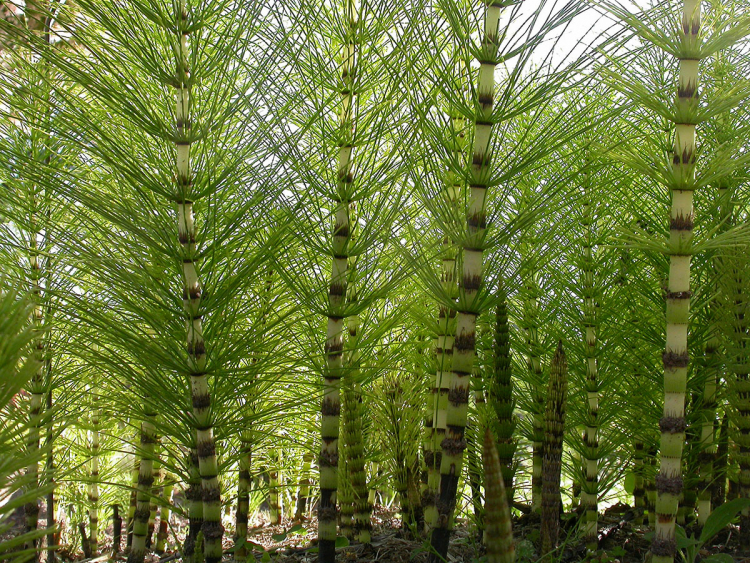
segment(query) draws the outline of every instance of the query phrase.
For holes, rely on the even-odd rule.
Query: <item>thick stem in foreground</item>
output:
[[[179,0],[177,19],[178,34],[175,116],[176,120],[177,200],[177,232],[182,262],[183,304],[186,331],[187,371],[190,383],[199,472],[201,479],[202,514],[203,520],[202,526],[206,563],[219,563],[222,557],[222,539],[224,530],[221,521],[221,505],[216,452],[208,380],[206,346],[203,334],[203,315],[201,300],[203,290],[198,271],[196,243],[197,236],[193,213],[192,189],[193,181],[190,159],[190,152],[193,135],[192,130],[191,93],[192,80],[189,69],[188,39],[191,34],[185,0]]]
[[[341,111],[339,121],[337,181],[337,199],[334,211],[332,235],[332,252],[333,256],[329,286],[329,309],[325,345],[326,363],[324,371],[323,399],[321,406],[321,451],[319,460],[320,476],[320,500],[318,512],[319,563],[335,563],[335,554],[339,450],[338,446],[341,404],[340,399],[340,384],[343,373],[343,362],[345,319],[350,240],[353,227],[350,215],[350,207],[354,180],[353,176],[352,157],[356,132],[354,116],[358,69],[358,43],[361,39],[358,18],[354,0],[346,0],[344,19],[347,28],[341,50]]]
[[[660,421],[661,439],[661,464],[656,480],[657,495],[656,506],[657,519],[651,550],[654,563],[673,563],[676,552],[675,519],[683,486],[681,470],[683,445],[685,438],[685,398],[689,360],[688,347],[688,331],[690,300],[690,261],[692,252],[693,192],[695,181],[696,135],[694,119],[698,104],[698,61],[700,54],[701,0],[684,0],[680,36],[682,44],[676,108],[676,125],[671,193],[670,236],[668,246],[670,261],[666,303],[666,344],[663,356],[664,374],[664,412]]]
[[[481,311],[480,294],[483,284],[483,246],[487,227],[486,198],[491,172],[491,151],[492,113],[494,105],[494,71],[496,66],[499,43],[498,31],[502,5],[488,2],[485,9],[478,78],[471,165],[468,176],[469,192],[466,226],[462,248],[462,263],[452,370],[446,417],[446,436],[442,443],[441,478],[437,525],[432,534],[431,545],[433,550],[430,561],[434,563],[446,560],[459,480],[463,462],[463,452],[466,447],[465,434],[471,378],[475,362],[477,317]]]

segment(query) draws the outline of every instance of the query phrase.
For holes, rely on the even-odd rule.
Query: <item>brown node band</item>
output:
[[[473,275],[469,276],[462,276],[462,285],[464,289],[468,291],[477,290],[481,287],[482,279],[482,275]]]
[[[329,398],[324,398],[321,404],[321,414],[324,416],[339,416],[341,407],[339,402],[335,402]]]
[[[692,231],[694,224],[692,215],[684,216],[683,214],[678,216],[670,219],[670,230],[683,231]]]
[[[465,388],[461,387],[452,387],[449,391],[448,396],[448,400],[455,406],[459,406],[468,403],[469,395],[469,390]]]
[[[224,532],[224,528],[220,522],[212,521],[204,521],[201,528],[203,534],[206,539],[219,539],[223,536]]]
[[[212,441],[203,441],[198,443],[197,448],[198,458],[204,458],[209,457],[215,455],[216,452],[215,441],[211,440]]]
[[[454,340],[454,350],[474,350],[476,345],[476,337],[474,332],[468,334],[464,333],[456,336]]]
[[[154,479],[153,475],[148,476],[144,476],[139,474],[138,477],[137,482],[139,486],[146,487],[150,487],[153,485]]]
[[[673,299],[677,300],[684,299],[688,299],[692,297],[692,291],[680,291],[678,292],[668,292],[664,295],[666,299]]]
[[[338,467],[338,459],[339,457],[337,452],[321,452],[319,459],[319,467]]]
[[[682,353],[668,352],[664,352],[662,355],[663,364],[665,368],[684,368],[688,366],[690,358],[687,352]]]
[[[220,501],[220,491],[218,487],[212,487],[208,488],[201,488],[201,499],[205,502],[216,502]]]
[[[655,537],[651,545],[651,552],[653,555],[669,557],[674,556],[676,549],[676,544],[675,540],[673,540]]]
[[[318,517],[319,521],[335,521],[337,517],[337,510],[336,506],[324,506],[320,505],[318,509]]]
[[[144,521],[148,521],[150,514],[150,509],[147,507],[143,508],[136,508],[134,515],[134,520]]]
[[[461,455],[466,448],[467,444],[465,440],[461,438],[445,438],[441,443],[442,450],[449,455],[454,456]]]
[[[194,409],[202,409],[210,407],[211,403],[211,398],[209,393],[198,395],[194,395],[192,398],[192,405]]]
[[[683,481],[680,476],[672,477],[665,476],[661,474],[657,474],[655,478],[655,485],[656,489],[659,493],[666,494],[679,495],[683,489]]]
[[[675,417],[665,416],[660,419],[659,424],[660,431],[671,434],[675,434],[685,432],[687,425],[686,419],[683,417]]]

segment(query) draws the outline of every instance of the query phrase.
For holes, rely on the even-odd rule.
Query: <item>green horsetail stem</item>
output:
[[[675,108],[676,124],[671,192],[670,234],[668,248],[670,266],[666,299],[666,344],[663,356],[664,374],[664,412],[660,421],[661,439],[660,444],[661,460],[659,473],[656,478],[656,527],[651,549],[653,563],[673,563],[676,552],[675,519],[683,487],[682,472],[682,456],[686,425],[685,414],[685,398],[689,360],[688,345],[688,329],[691,292],[690,287],[690,262],[692,253],[693,221],[693,190],[695,186],[696,137],[695,117],[698,107],[698,66],[701,55],[701,0],[684,0],[681,24],[678,31],[681,44],[679,62],[679,81]]]
[[[161,448],[158,436],[155,446],[153,469],[153,483],[150,496],[148,528],[146,544],[147,549],[151,549],[153,545],[153,538],[155,530],[156,520],[159,507],[157,502],[163,490],[162,481],[162,477],[163,471],[161,467],[161,461],[159,456]]]
[[[561,496],[560,488],[568,380],[566,357],[560,340],[550,365],[550,374],[547,392],[547,401],[545,417],[545,432],[543,448],[542,495],[541,518],[542,556],[546,556],[557,548],[559,532]]]
[[[598,463],[599,453],[598,438],[599,428],[598,424],[599,394],[597,340],[599,322],[597,313],[596,264],[597,219],[595,212],[589,169],[583,173],[583,190],[581,226],[584,232],[583,239],[583,259],[581,263],[583,303],[582,310],[586,375],[585,389],[587,396],[586,426],[583,439],[584,443],[583,456],[585,462],[584,469],[585,481],[582,487],[581,504],[584,511],[583,522],[583,533],[588,551],[592,552],[598,550]],[[590,156],[587,148],[586,155],[586,165],[590,165]]]
[[[269,481],[268,501],[269,503],[269,519],[271,525],[277,525],[281,524],[281,510],[279,488],[279,467],[280,459],[279,452],[276,448],[272,448],[269,454],[269,469],[268,473]]]
[[[294,519],[299,521],[303,519],[307,511],[310,486],[310,471],[313,457],[312,443],[306,445],[302,460],[302,467],[300,473],[300,479]]]
[[[645,484],[644,486],[646,498],[646,504],[648,515],[648,524],[651,529],[654,529],[656,522],[656,487],[657,461],[656,457],[658,452],[657,446],[653,443],[648,450],[646,458],[647,462],[646,465],[647,473],[644,479]]]
[[[479,297],[483,282],[483,247],[487,226],[486,199],[492,167],[491,149],[492,115],[494,104],[494,72],[498,61],[500,16],[505,3],[495,0],[488,0],[485,5],[484,23],[479,58],[479,66],[471,164],[468,175],[469,193],[465,235],[462,245],[461,264],[462,268],[457,311],[453,358],[446,416],[446,436],[442,443],[440,494],[438,508],[438,521],[431,538],[431,563],[435,563],[446,560],[463,460],[463,452],[466,446],[465,436],[471,380],[476,354],[476,328],[480,307]]]
[[[90,471],[89,475],[90,481],[88,488],[89,514],[89,534],[90,550],[93,556],[98,555],[98,538],[99,532],[98,528],[99,516],[99,467],[100,435],[99,431],[100,425],[101,411],[97,405],[99,398],[95,389],[91,390],[92,398],[92,404],[90,438],[90,458],[89,465]]]
[[[503,468],[496,446],[496,442],[490,430],[486,429],[484,434],[483,449],[483,460],[485,483],[485,540],[487,551],[487,563],[515,563],[515,554],[509,496],[504,485]]]
[[[191,91],[192,81],[189,68],[189,53],[188,40],[192,32],[185,0],[179,0],[177,22],[178,33],[175,81],[176,155],[177,233],[181,251],[183,295],[183,310],[185,315],[187,367],[190,383],[199,472],[201,480],[202,516],[202,530],[206,563],[219,563],[222,557],[222,539],[224,530],[221,521],[221,503],[216,450],[211,413],[211,399],[208,382],[206,344],[203,334],[203,314],[201,303],[203,290],[198,272],[196,242],[197,236],[193,212],[193,203],[190,199],[193,179],[190,160],[192,133]]]
[[[712,333],[705,347],[705,375],[706,379],[703,383],[703,388],[701,410],[701,425],[699,463],[700,480],[698,502],[698,525],[703,527],[712,510],[711,493],[714,477],[714,459],[716,455],[715,425],[717,401],[716,397],[722,362],[719,352],[720,343],[716,323],[712,322]]]
[[[346,341],[344,358],[343,397],[341,420],[342,444],[339,462],[339,497],[341,534],[366,544],[370,543],[371,524],[370,520],[371,510],[365,465],[365,439],[363,431],[363,420],[365,416],[363,397],[360,381],[360,355],[358,340],[360,321],[359,315],[351,315],[346,322],[348,337]],[[356,303],[358,299],[356,281],[356,260],[349,256],[347,294],[347,302],[351,305]],[[353,231],[349,233],[351,245],[355,242],[355,232],[358,224],[355,203],[350,203],[350,219]]]
[[[174,487],[174,478],[169,474],[165,475],[163,491],[163,503],[160,508],[159,525],[155,550],[156,554],[163,554],[167,548],[169,532],[169,523],[171,511],[172,495]]]
[[[347,445],[347,454],[345,460],[347,467],[347,474],[353,494],[353,519],[355,540],[368,545],[371,541],[371,516],[372,508],[369,502],[369,495],[365,465],[365,438],[363,430],[363,420],[366,415],[363,395],[360,380],[360,352],[358,348],[358,331],[361,323],[358,314],[347,318],[348,340],[346,361],[347,365],[346,376],[352,383],[347,389],[348,395],[344,402],[344,438]],[[357,299],[356,285],[353,279],[348,283],[348,303],[356,303]],[[353,278],[355,267],[350,257],[350,274]],[[352,223],[356,225],[356,216],[352,216]],[[354,204],[352,204],[350,213],[354,214]]]
[[[189,563],[202,563],[203,559],[203,554],[201,530],[203,525],[203,506],[201,490],[201,479],[199,465],[198,453],[196,448],[191,448],[188,458],[188,487],[185,492],[185,496],[188,507],[188,531],[183,548],[183,553],[185,560]]]
[[[239,563],[244,563],[248,557],[247,539],[249,512],[250,484],[250,471],[252,456],[252,444],[248,431],[244,428],[241,434],[241,449],[239,463],[238,488],[238,494],[236,516],[235,522],[236,530],[234,542],[237,547],[234,553],[234,560]]]
[[[712,492],[712,506],[714,509],[723,504],[726,498],[727,473],[729,446],[729,428],[730,422],[729,417],[729,413],[725,412],[719,424],[717,442],[717,450],[714,465],[714,486]]]
[[[446,427],[446,416],[451,377],[452,362],[456,325],[456,310],[444,304],[439,304],[435,336],[435,376],[432,382],[428,399],[425,422],[424,458],[427,469],[427,486],[422,496],[422,508],[425,525],[425,532],[429,533],[437,523],[438,513],[436,502],[439,496],[440,482],[440,468],[442,455],[440,445],[445,437]],[[442,254],[440,260],[442,291],[453,302],[458,298],[458,286],[456,272],[458,248],[454,240],[444,234],[442,244]],[[451,130],[451,161],[464,162],[466,121],[460,112],[452,111],[450,116]],[[463,177],[452,170],[448,170],[444,189],[442,195],[449,209],[453,210],[457,209],[460,195],[463,189]]]
[[[126,530],[127,535],[126,540],[126,548],[131,549],[133,537],[133,529],[135,514],[137,507],[138,478],[140,470],[140,463],[137,446],[134,446],[133,457],[133,464],[131,469],[130,484],[131,485],[127,517]],[[140,429],[135,438],[137,442],[140,438]]]
[[[750,261],[744,248],[734,248],[724,251],[723,264],[725,271],[725,285],[724,290],[730,315],[724,344],[727,358],[727,371],[732,375],[729,379],[729,405],[732,421],[737,431],[731,434],[737,447],[732,452],[733,459],[739,469],[737,476],[738,496],[742,498],[750,498],[750,351],[748,331],[750,324],[750,302],[747,297],[747,285],[750,278]],[[743,549],[750,549],[750,510],[743,510],[740,516],[739,540]]]
[[[251,488],[250,470],[252,466],[253,444],[254,434],[252,421],[255,417],[258,390],[254,384],[247,393],[243,407],[250,412],[240,433],[240,454],[238,466],[238,488],[234,543],[236,547],[234,553],[234,560],[240,563],[244,563],[248,557],[248,546],[247,542],[250,492]],[[273,269],[269,267],[266,274],[265,285],[263,296],[263,307],[260,320],[261,332],[258,343],[260,348],[261,339],[265,338],[267,319],[270,307],[273,283]],[[258,350],[252,350],[251,365],[256,365],[259,358]]]
[[[503,287],[499,287],[497,293],[499,302],[495,312],[494,337],[492,356],[493,377],[489,383],[488,393],[489,403],[494,412],[494,418],[492,422],[493,432],[497,440],[496,446],[502,472],[504,487],[508,497],[508,502],[512,504],[514,495],[514,483],[515,471],[514,458],[517,444],[515,436],[516,420],[513,413],[515,408],[514,391],[514,385],[512,375],[512,360],[510,338],[510,330],[507,307],[507,295]]]
[[[154,423],[157,413],[146,404],[143,423],[141,423],[140,440],[140,445],[138,449],[139,463],[139,469],[137,481],[136,506],[133,518],[132,544],[128,558],[128,563],[143,563],[147,550],[148,528],[150,513],[151,488],[154,481],[153,468],[157,438]]]
[[[532,450],[532,475],[531,482],[532,496],[531,503],[532,511],[537,513],[541,510],[542,474],[542,447],[544,439],[545,378],[540,356],[538,304],[539,289],[535,272],[530,272],[527,276],[524,286],[525,297],[523,309],[527,352],[526,363],[529,377],[532,384],[531,401],[532,428],[531,432]]]
[[[29,422],[26,445],[29,456],[35,459],[40,446],[40,439],[43,416],[43,405],[45,389],[44,378],[45,362],[45,341],[43,333],[44,311],[42,303],[41,268],[39,257],[38,239],[42,230],[37,219],[39,206],[35,188],[31,188],[31,211],[29,241],[29,276],[33,306],[32,313],[32,321],[35,337],[32,346],[32,355],[38,367],[29,384],[28,391],[31,397],[29,403]],[[37,532],[39,509],[36,497],[24,506],[27,532]],[[31,491],[39,486],[39,466],[35,460],[27,467],[26,474]],[[32,558],[34,562],[38,561],[37,540],[33,538],[26,541],[25,549],[34,551]]]
[[[646,510],[645,471],[645,455],[644,444],[641,438],[636,438],[633,443],[634,451],[634,488],[633,492],[635,513],[634,524],[639,525],[643,525],[644,515]]]
[[[350,215],[350,206],[354,179],[352,163],[355,130],[354,113],[356,109],[356,78],[358,74],[358,48],[361,32],[354,0],[345,0],[345,39],[341,47],[341,107],[338,138],[337,194],[332,232],[332,261],[328,295],[329,305],[325,346],[326,362],[324,370],[324,387],[321,408],[321,448],[319,461],[320,475],[320,500],[318,508],[319,563],[335,563],[339,450],[338,445],[341,407],[340,390],[343,367],[344,338],[350,240],[353,227]]]

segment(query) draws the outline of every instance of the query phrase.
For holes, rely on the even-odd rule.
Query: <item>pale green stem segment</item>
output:
[[[355,140],[355,119],[358,66],[358,48],[361,32],[355,0],[345,0],[345,24],[347,28],[341,50],[341,109],[339,117],[337,183],[337,200],[335,204],[332,238],[333,257],[329,287],[329,308],[325,346],[326,362],[324,374],[324,386],[321,413],[320,498],[318,517],[319,563],[334,563],[335,559],[339,449],[338,445],[341,407],[340,396],[341,378],[343,374],[343,358],[346,302],[351,234],[353,227],[350,213],[353,185],[352,158]]]
[[[481,310],[480,290],[483,285],[483,247],[487,227],[486,194],[490,182],[492,157],[491,150],[492,115],[494,106],[494,76],[500,39],[498,32],[503,3],[491,0],[485,4],[484,26],[482,31],[478,78],[476,92],[472,157],[468,178],[469,189],[465,231],[461,259],[461,281],[459,288],[452,369],[448,395],[448,408],[446,414],[446,436],[442,443],[440,498],[438,509],[438,521],[431,538],[431,562],[446,561],[450,532],[462,468],[471,380],[476,354],[476,332],[477,318]]]
[[[688,349],[688,333],[690,298],[690,263],[692,252],[693,206],[696,148],[696,135],[695,116],[698,104],[698,66],[700,54],[701,1],[697,0],[684,0],[682,20],[679,33],[682,41],[676,109],[676,124],[671,195],[670,234],[668,248],[670,261],[666,303],[666,347],[663,355],[664,373],[664,412],[660,422],[661,436],[661,464],[656,480],[657,495],[655,536],[651,548],[654,563],[672,563],[676,554],[675,521],[683,485],[681,470],[682,454],[685,437],[685,399],[689,358]]]

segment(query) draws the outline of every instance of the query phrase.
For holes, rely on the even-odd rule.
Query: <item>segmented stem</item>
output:
[[[698,105],[698,66],[700,54],[701,0],[684,0],[682,20],[680,28],[681,49],[679,77],[676,106],[676,124],[671,192],[670,236],[668,246],[670,262],[666,302],[666,344],[663,356],[664,374],[664,412],[660,421],[661,439],[660,447],[661,457],[660,469],[656,479],[657,496],[656,505],[657,520],[651,550],[654,563],[672,563],[676,552],[675,519],[683,486],[681,467],[686,425],[685,414],[685,398],[689,360],[688,347],[688,333],[690,298],[690,263],[692,252],[693,207],[696,149],[696,135],[695,116]]]

